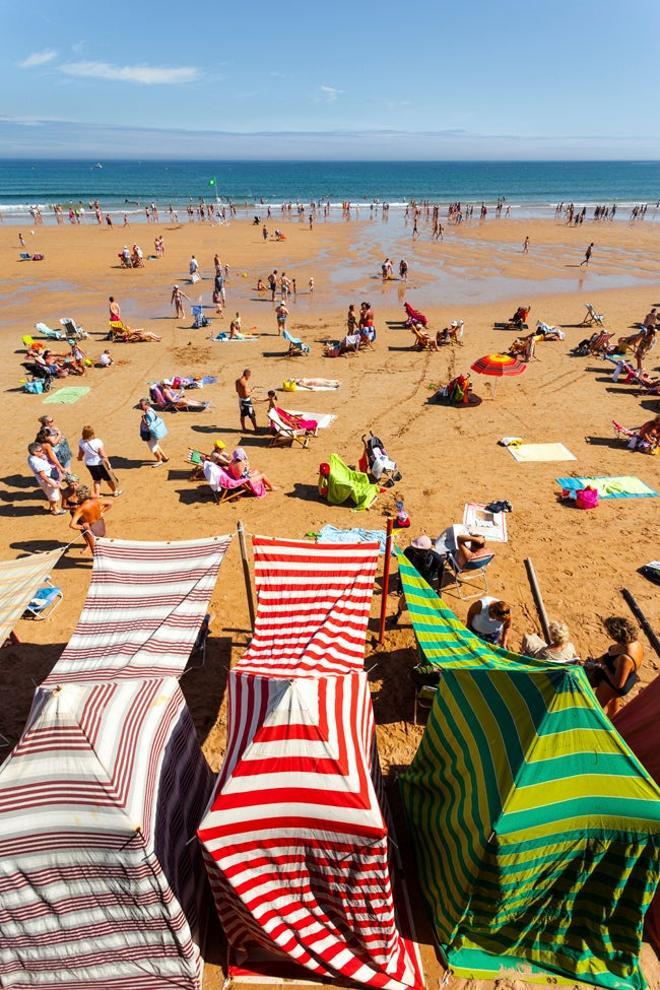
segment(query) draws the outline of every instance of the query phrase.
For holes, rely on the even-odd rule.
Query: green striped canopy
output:
[[[660,790],[628,748],[601,709],[581,668],[534,662],[483,643],[464,628],[404,559],[399,566],[419,641],[429,661],[442,666],[442,677],[417,755],[400,781],[424,894],[431,908],[436,935],[451,968],[459,975],[484,979],[512,969],[522,978],[546,981],[548,972],[558,979],[579,980],[607,988],[639,990],[645,985],[638,963],[644,915],[660,878]]]

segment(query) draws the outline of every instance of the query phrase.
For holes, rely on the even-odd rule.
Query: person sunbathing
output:
[[[509,322],[519,328],[520,328],[527,322],[527,318],[531,309],[531,306],[524,307],[522,306],[518,308],[510,319]]]
[[[47,373],[52,376],[60,378],[67,376],[69,372],[63,362],[64,355],[58,355],[49,350],[45,350],[42,356],[35,355],[34,359],[34,363],[43,366]]]
[[[642,341],[640,341],[635,350],[635,358],[638,371],[643,371],[643,360],[648,355],[655,345],[657,332],[654,328],[647,330]]]
[[[508,353],[511,357],[515,357],[527,362],[531,361],[534,357],[535,343],[536,334],[532,331],[531,333],[515,339],[509,348]]]
[[[299,415],[294,414],[287,411],[277,405],[276,393],[273,389],[268,392],[268,412],[275,411],[282,423],[289,428],[296,430],[304,430],[311,435],[316,436],[318,431],[318,423],[316,420],[306,419]]]
[[[442,330],[436,333],[436,344],[439,346],[452,342],[457,344],[463,346],[464,320],[454,320]]]
[[[427,350],[438,351],[438,346],[437,341],[427,333],[419,323],[415,323],[410,328],[415,341],[413,345],[413,349],[420,350]]]
[[[114,342],[122,342],[126,343],[141,342],[160,341],[161,337],[152,332],[141,329],[135,329],[130,327],[121,321],[110,321],[110,333]]]
[[[656,415],[653,419],[646,422],[640,426],[634,435],[630,437],[627,448],[654,455],[660,444],[660,415]]]
[[[406,313],[406,319],[404,325],[406,328],[410,328],[416,324],[420,325],[424,328],[426,328],[428,324],[428,318],[421,312],[413,308],[407,301],[404,305],[404,309]]]
[[[251,469],[249,463],[247,455],[243,448],[237,447],[232,453],[230,461],[226,469],[227,474],[236,481],[248,481],[257,486],[262,483],[266,490],[271,492],[277,490],[268,477],[256,469]]]
[[[172,379],[166,379],[159,383],[158,387],[166,403],[179,411],[205,411],[208,407],[209,403],[198,400],[192,400],[187,398],[182,390],[174,390]]]

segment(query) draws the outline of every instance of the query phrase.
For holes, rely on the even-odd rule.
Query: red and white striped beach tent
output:
[[[197,938],[199,899],[206,887],[196,842],[189,843],[212,790],[212,778],[199,747],[192,721],[175,678],[68,684],[56,689],[38,688],[24,733],[0,771],[0,986],[14,990],[163,990],[167,987],[200,990],[201,964]]]
[[[205,614],[231,536],[218,536],[194,541],[154,542],[97,539],[93,564],[92,580],[80,619],[66,648],[44,684],[50,686],[84,680],[173,676],[180,677],[185,669]]]
[[[214,795],[198,831],[217,908],[236,963],[265,972],[276,963],[294,963],[319,979],[334,979],[393,990],[420,985],[421,979],[414,951],[398,930],[390,874],[387,824],[380,798],[382,790],[374,742],[373,708],[362,662],[379,545],[324,545],[254,538],[258,610],[254,639],[242,661],[230,673],[228,684],[228,745]]]

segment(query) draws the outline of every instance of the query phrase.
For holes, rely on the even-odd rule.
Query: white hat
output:
[[[433,546],[431,539],[428,535],[424,534],[411,541],[411,546],[416,549],[421,550],[431,550]]]

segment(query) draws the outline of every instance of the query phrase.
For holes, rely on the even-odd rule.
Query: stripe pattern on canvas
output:
[[[207,539],[166,543],[98,539],[96,543],[91,584],[79,622],[67,646],[45,683],[51,686],[84,680],[102,680],[129,677],[180,676],[185,669],[206,611],[231,535]]]
[[[309,673],[340,673],[363,668],[365,642],[379,552],[379,544],[337,545],[253,537],[255,581],[259,603],[253,638],[240,663],[240,670],[302,677]]]
[[[457,635],[466,654],[458,665],[442,665],[442,674],[420,747],[410,768],[400,778],[423,893],[431,908],[436,935],[453,971],[462,976],[478,973],[484,980],[508,969],[522,979],[530,969],[617,990],[640,990],[644,986],[638,964],[643,917],[658,882],[660,867],[660,791],[638,762],[601,709],[582,669],[553,664],[538,668],[511,662],[506,667],[498,653],[489,665],[476,656],[468,664],[469,641],[462,631],[446,629],[443,638]]]
[[[212,790],[212,777],[198,745],[194,726],[175,678],[73,684],[37,690],[26,729],[0,772],[0,985],[11,990],[82,990],[82,986],[96,990],[159,990],[166,986],[200,990],[202,964],[196,939],[201,906],[197,845],[189,842]]]
[[[38,589],[43,585],[63,554],[66,547],[43,553],[34,554],[13,560],[0,563],[0,644],[2,644],[10,634]]]
[[[229,733],[227,749],[212,802],[198,830],[218,911],[229,941],[235,951],[260,952],[297,964],[320,978],[340,979],[391,990],[420,985],[416,961],[397,929],[388,858],[388,832],[372,777],[373,711],[365,672],[292,678],[264,676],[233,670],[229,679]]]

